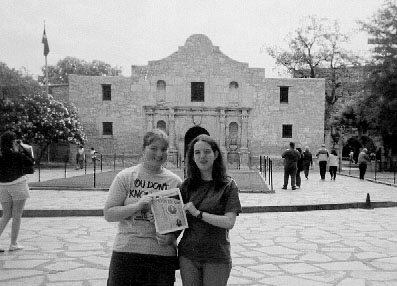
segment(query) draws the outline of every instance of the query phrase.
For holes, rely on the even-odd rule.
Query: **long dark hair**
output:
[[[0,146],[0,150],[2,154],[9,152],[12,152],[13,148],[13,143],[15,139],[17,139],[16,135],[14,132],[10,131],[6,131],[1,135],[0,142],[1,140]]]
[[[215,182],[223,184],[227,182],[226,178],[227,176],[226,167],[221,150],[215,140],[211,137],[205,134],[201,134],[194,139],[189,143],[188,148],[186,159],[186,164],[187,168],[186,173],[188,182],[196,182],[201,180],[201,173],[194,160],[194,146],[198,141],[202,141],[207,143],[210,145],[213,152],[218,154],[217,158],[214,161],[212,171],[212,177]]]

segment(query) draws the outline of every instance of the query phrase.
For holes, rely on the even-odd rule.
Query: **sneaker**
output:
[[[292,190],[296,190],[296,187],[292,187]]]
[[[24,249],[24,247],[18,244],[18,243],[16,244],[10,245],[9,251],[15,251]]]
[[[286,190],[288,188],[286,187],[282,187],[282,189]]]
[[[0,249],[0,253],[3,252],[5,252],[5,250],[1,248]]]

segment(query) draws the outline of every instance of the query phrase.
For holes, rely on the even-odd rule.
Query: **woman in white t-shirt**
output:
[[[105,219],[110,222],[119,222],[117,235],[114,242],[112,255],[109,270],[108,285],[150,285],[173,286],[175,281],[175,271],[178,264],[176,244],[177,233],[160,234],[156,232],[153,217],[150,208],[152,198],[150,194],[161,191],[179,187],[181,178],[163,166],[167,159],[169,143],[167,135],[161,130],[157,129],[146,133],[143,139],[143,163],[125,169],[118,173],[111,185],[104,210]]]

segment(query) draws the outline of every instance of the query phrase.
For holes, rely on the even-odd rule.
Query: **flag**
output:
[[[42,40],[43,45],[44,43],[44,56],[47,56],[48,55],[50,50],[49,47],[47,38],[45,28],[44,29]]]

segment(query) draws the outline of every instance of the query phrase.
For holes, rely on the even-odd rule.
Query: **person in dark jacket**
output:
[[[359,176],[360,180],[364,180],[364,177],[367,169],[367,165],[370,161],[370,157],[369,157],[367,148],[363,148],[363,149],[359,154],[358,158],[359,170]]]
[[[308,179],[309,174],[309,170],[313,165],[313,157],[308,146],[307,147],[306,145],[305,150],[303,153],[303,168],[306,180],[307,179]]]
[[[284,184],[282,188],[283,189],[287,189],[287,188],[289,177],[291,177],[291,184],[292,190],[296,190],[296,182],[297,162],[301,156],[299,152],[295,149],[295,144],[294,142],[290,142],[289,146],[291,147],[282,153],[282,158],[284,158]]]
[[[0,223],[0,237],[11,218],[12,218],[11,236],[11,243],[8,251],[13,251],[23,249],[23,247],[17,243],[20,228],[21,219],[27,197],[29,199],[29,190],[27,182],[27,178],[23,170],[33,166],[34,162],[31,151],[23,147],[21,143],[17,143],[16,133],[9,131],[7,131],[1,135],[0,152],[1,150],[0,161],[0,201],[2,206],[3,214]],[[2,248],[0,251],[4,251]]]
[[[302,149],[298,147],[298,148],[295,149],[300,153],[300,159],[298,159],[297,164],[296,181],[296,185],[299,189],[301,185],[301,176],[300,174],[302,170],[303,172],[303,158]]]

